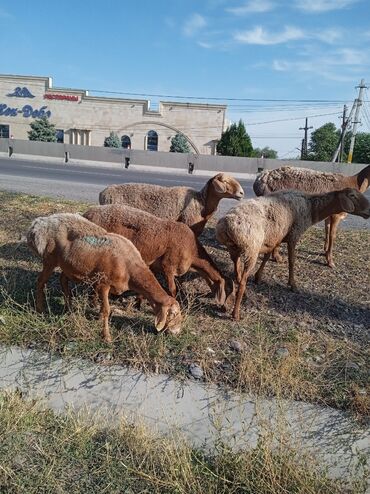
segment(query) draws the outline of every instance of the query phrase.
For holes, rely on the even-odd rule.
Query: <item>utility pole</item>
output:
[[[352,117],[356,108],[357,100],[358,99],[356,99],[353,104],[350,112],[348,118],[345,116],[347,108],[346,104],[344,109],[343,114],[342,130],[340,138],[339,143],[335,152],[332,159],[332,162],[335,162],[337,160],[340,150],[342,154],[345,140],[345,136],[350,127],[352,121]],[[343,154],[339,160],[341,162],[343,158]],[[344,128],[343,126],[344,123]]]
[[[304,139],[302,140],[301,159],[302,160],[306,158],[307,158],[308,150],[308,130],[313,128],[313,126],[308,127],[308,118],[306,118],[305,121],[305,127],[301,128],[299,128],[299,130],[303,130],[305,131],[304,135]]]
[[[356,86],[359,88],[359,93],[358,97],[355,101],[356,105],[355,115],[354,118],[352,134],[350,144],[350,148],[348,156],[347,163],[352,163],[353,152],[357,130],[358,123],[360,123],[359,118],[360,109],[362,105],[363,90],[367,87],[365,84],[365,82],[363,78],[360,83],[360,86]]]
[[[340,144],[339,157],[338,161],[340,164],[343,160],[344,140],[345,135],[345,131],[347,124],[346,118],[347,116],[347,105],[344,105],[343,109],[342,122],[341,128],[342,132],[341,133]]]

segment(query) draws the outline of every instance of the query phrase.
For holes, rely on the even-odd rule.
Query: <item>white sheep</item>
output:
[[[208,181],[200,191],[187,187],[167,187],[150,184],[129,183],[109,186],[99,194],[99,201],[100,205],[111,204],[125,204],[148,212],[158,217],[186,223],[198,237],[202,232],[207,222],[215,212],[221,199],[226,198],[242,199],[245,193],[238,181],[225,173],[219,173]]]
[[[165,292],[143,260],[139,252],[130,241],[119,235],[108,233],[102,228],[92,223],[78,214],[60,213],[45,217],[40,217],[34,220],[27,234],[27,241],[29,246],[43,261],[43,268],[38,278],[36,297],[36,309],[41,312],[44,305],[44,295],[43,288],[56,267],[62,270],[61,281],[63,292],[68,305],[70,297],[68,280],[91,283],[102,302],[101,309],[101,317],[103,321],[103,336],[106,342],[111,342],[111,336],[108,323],[110,309],[108,297],[109,293],[118,294],[128,290],[132,290],[144,296],[150,303],[155,313],[155,326],[158,331],[166,329],[173,333],[179,333],[182,318],[178,302]]]
[[[240,305],[247,281],[256,264],[259,254],[264,254],[262,263],[256,274],[256,283],[260,281],[262,271],[272,252],[280,243],[286,242],[288,247],[289,271],[289,284],[293,291],[297,289],[294,276],[295,246],[306,229],[327,217],[342,211],[366,218],[370,218],[370,203],[361,193],[354,189],[343,189],[345,190],[321,194],[310,195],[294,190],[277,192],[270,195],[244,201],[239,205],[228,211],[224,217],[219,220],[216,226],[216,236],[219,242],[226,246],[234,263],[236,276],[239,286],[232,315],[236,320],[240,320]],[[241,256],[244,260],[244,269],[241,265]]]
[[[342,190],[346,188],[353,188],[363,193],[366,191],[370,184],[370,165],[364,168],[357,174],[350,176],[346,176],[339,173],[330,173],[312,170],[313,169],[298,168],[285,166],[277,169],[263,171],[256,179],[253,185],[254,192],[258,196],[266,195],[276,191],[293,189],[303,191],[307,193],[324,193],[337,190]],[[325,256],[329,267],[335,267],[333,260],[333,250],[338,226],[341,220],[346,217],[346,212],[340,212],[325,219]],[[281,259],[277,248],[273,255],[278,262]]]

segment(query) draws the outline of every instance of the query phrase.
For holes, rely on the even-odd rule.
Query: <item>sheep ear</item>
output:
[[[361,184],[360,188],[360,192],[364,193],[368,188],[369,186],[369,180],[366,178],[365,177]]]
[[[155,320],[155,327],[158,332],[162,331],[164,328],[166,324],[167,316],[167,311],[162,307],[156,315]]]
[[[215,187],[216,192],[221,193],[225,193],[227,189],[227,185],[219,178],[215,178],[213,181],[214,189]]]
[[[353,202],[347,193],[341,193],[339,197],[340,204],[344,212],[351,213],[354,211],[355,211],[355,206]]]

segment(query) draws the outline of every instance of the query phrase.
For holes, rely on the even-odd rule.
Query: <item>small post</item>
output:
[[[69,159],[69,151],[65,151],[65,163],[68,163]]]
[[[188,172],[189,174],[193,174],[194,168],[194,164],[193,162],[189,162],[188,165]]]

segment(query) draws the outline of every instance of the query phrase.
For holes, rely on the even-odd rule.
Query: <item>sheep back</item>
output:
[[[276,191],[292,189],[299,190],[311,193],[323,193],[336,190],[340,190],[347,186],[348,177],[342,174],[322,172],[304,168],[286,167],[283,167],[271,170],[266,170],[257,177],[253,185],[254,192],[258,196],[269,194]]]
[[[103,190],[99,195],[99,203],[103,205],[106,204],[123,204],[146,211],[158,217],[170,219],[177,221],[183,221],[182,214],[185,208],[194,207],[193,203],[198,193],[189,187],[167,187],[150,184],[145,184],[129,183],[131,184],[112,185]]]
[[[84,217],[106,229],[108,231],[117,233],[129,239],[139,250],[145,262],[150,263],[161,256],[169,249],[173,252],[178,249],[179,257],[183,258],[185,249],[191,253],[193,253],[196,247],[196,242],[195,235],[188,226],[182,223],[157,217],[145,211],[129,206],[121,204],[110,204],[101,206],[91,207],[84,215]]]

